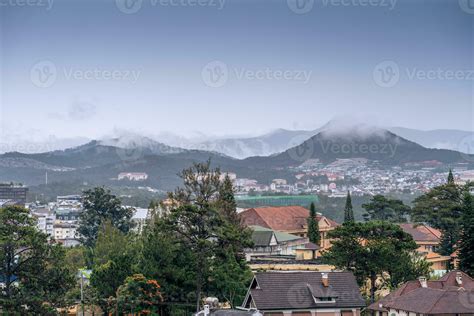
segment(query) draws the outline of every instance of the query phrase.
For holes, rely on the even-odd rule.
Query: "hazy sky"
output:
[[[303,129],[316,128],[335,116],[354,116],[388,126],[402,126],[423,129],[451,128],[473,130],[474,60],[474,0],[437,0],[238,0],[0,0],[1,52],[1,120],[3,137],[14,134],[24,137],[48,136],[65,137],[79,136],[98,137],[116,128],[155,133],[166,131],[183,134],[198,131],[209,134],[252,134],[276,128]]]

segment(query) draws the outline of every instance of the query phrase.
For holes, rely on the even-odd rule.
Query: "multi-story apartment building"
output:
[[[37,229],[46,234],[50,237],[53,237],[54,233],[53,226],[56,220],[56,217],[54,213],[46,206],[35,206],[35,207],[31,209],[31,214],[37,221]]]
[[[66,222],[58,223],[59,222],[55,223],[53,227],[54,233],[54,239],[65,246],[71,246],[78,245],[79,243],[77,232],[77,225],[72,223],[64,223]]]
[[[26,203],[28,188],[25,186],[19,184],[7,183],[0,183],[0,201],[8,201],[12,204],[17,205],[24,206]]]

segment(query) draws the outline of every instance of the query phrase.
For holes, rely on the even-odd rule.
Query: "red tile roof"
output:
[[[253,225],[257,225],[281,231],[292,231],[304,229],[306,226],[307,219],[309,216],[309,210],[300,206],[284,206],[280,207],[271,207],[251,208],[239,213],[244,224],[248,226]],[[335,227],[339,225],[339,224],[332,220],[319,214],[317,214],[317,220],[319,221],[324,218],[328,221],[329,225]]]
[[[425,289],[439,290],[443,292],[463,289],[470,293],[474,294],[474,279],[465,273],[460,271],[455,270],[448,273],[438,280],[432,281],[427,281],[427,288],[422,288],[421,284],[418,280],[414,281],[409,281],[405,283],[396,290],[368,307],[369,310],[380,311],[386,311],[385,307],[391,307],[392,303],[396,302],[398,307],[403,305],[401,304],[408,304],[405,306],[411,306],[411,296],[406,296],[409,294],[420,289]],[[427,301],[435,296],[434,292],[420,292],[420,295],[426,295],[427,297],[425,301]],[[463,284],[459,285],[456,280],[457,273],[461,274]],[[464,296],[459,298],[462,302]],[[416,312],[417,311],[408,309],[410,311]],[[449,298],[451,294],[446,294]],[[381,303],[383,307],[379,307]]]
[[[402,223],[404,224],[399,224],[403,231],[411,235],[415,241],[420,242],[439,242],[441,237],[441,232],[436,229],[426,225],[418,225],[411,223]]]

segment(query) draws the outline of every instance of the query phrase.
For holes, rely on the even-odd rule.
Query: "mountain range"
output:
[[[145,137],[134,136],[126,138],[90,141],[86,144],[64,150],[58,150],[42,153],[30,154],[11,152],[0,155],[0,181],[11,181],[24,183],[31,186],[44,184],[47,175],[49,183],[87,183],[93,185],[120,186],[147,186],[165,191],[171,190],[180,184],[178,172],[196,162],[202,162],[211,159],[214,166],[219,166],[224,171],[235,172],[239,177],[255,179],[262,183],[267,183],[275,178],[295,179],[291,168],[299,166],[310,161],[317,161],[327,164],[339,159],[350,158],[362,158],[367,160],[376,161],[385,166],[400,166],[409,163],[435,160],[447,165],[474,161],[474,156],[463,154],[452,150],[427,148],[387,130],[364,124],[342,126],[334,123],[324,125],[316,135],[280,132],[266,138],[266,142],[280,147],[284,140],[293,145],[279,153],[266,156],[257,156],[239,159],[214,151],[187,149],[166,145]],[[146,181],[138,183],[118,181],[117,177],[120,172],[146,172],[149,176]]]
[[[261,135],[249,137],[242,137],[236,136],[219,138],[202,135],[192,138],[188,138],[168,133],[144,136],[136,133],[122,131],[113,136],[107,136],[100,139],[101,144],[124,148],[140,146],[159,152],[166,151],[181,152],[185,149],[194,150],[211,151],[239,159],[257,156],[267,156],[274,155],[301,144],[311,137],[316,135],[320,132],[335,126],[345,126],[349,128],[357,123],[352,124],[336,120],[332,120],[323,126],[313,130],[296,130],[278,129]],[[388,127],[387,130],[399,136],[428,148],[453,150],[468,153],[474,153],[474,146],[466,145],[466,141],[474,141],[474,133],[470,131],[443,129],[432,130],[426,131],[401,127]],[[81,137],[66,139],[62,139],[55,137],[51,137],[46,140],[36,141],[16,139],[13,144],[2,144],[0,152],[17,151],[29,153],[44,152],[65,149],[88,143],[90,139]]]

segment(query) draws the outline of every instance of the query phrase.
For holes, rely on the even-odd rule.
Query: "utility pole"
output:
[[[84,300],[83,285],[83,281],[84,277],[83,272],[84,271],[80,270],[80,278],[81,278],[80,282],[81,298],[81,304],[82,314],[83,316],[85,315],[84,306]]]

